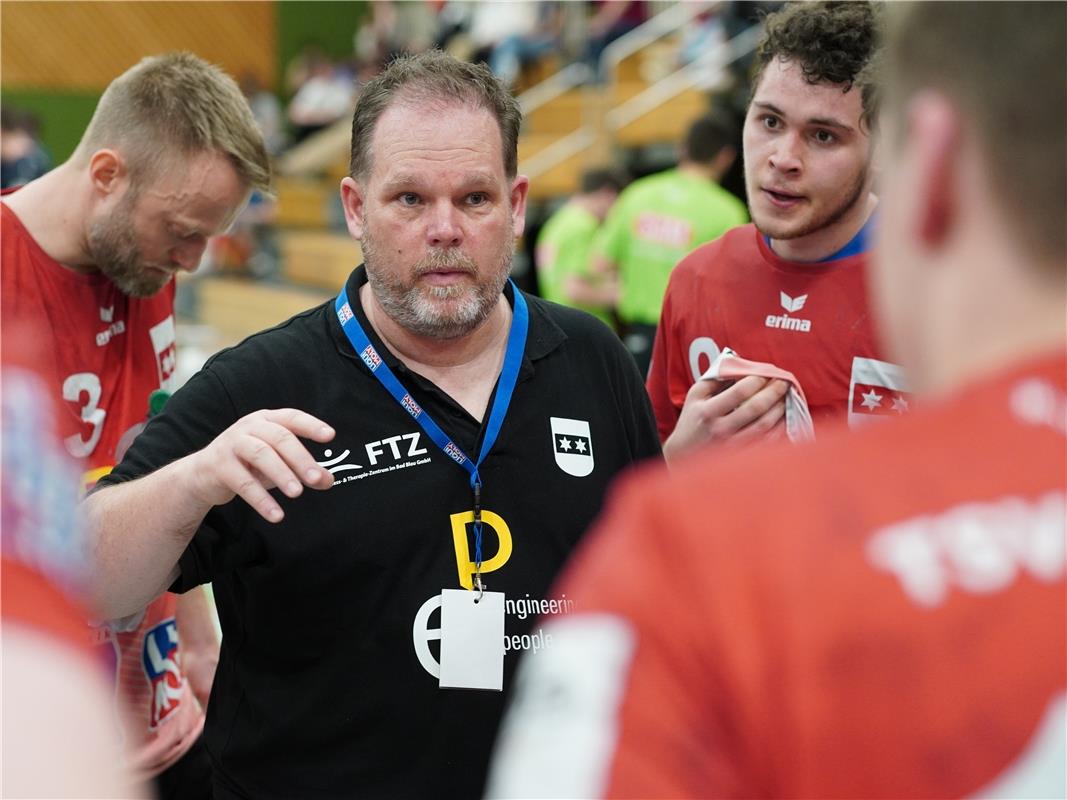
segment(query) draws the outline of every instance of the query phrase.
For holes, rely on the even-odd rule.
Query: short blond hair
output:
[[[73,157],[84,161],[100,148],[116,148],[125,158],[135,185],[155,174],[158,169],[174,159],[213,150],[227,157],[242,181],[251,189],[269,193],[271,181],[270,163],[261,132],[244,97],[235,81],[221,69],[186,51],[145,58],[113,81],[104,92]]]

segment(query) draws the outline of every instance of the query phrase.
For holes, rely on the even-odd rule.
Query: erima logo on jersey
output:
[[[807,295],[802,295],[795,298],[792,298],[783,292],[780,292],[780,299],[782,307],[787,312],[791,312],[795,313],[803,308],[807,299]]]
[[[119,320],[116,322],[111,323],[108,327],[96,334],[95,339],[97,346],[102,347],[108,344],[113,337],[123,334],[126,330],[124,320]]]
[[[765,326],[770,328],[806,332],[810,332],[813,323],[808,319],[801,319],[789,316],[789,313],[795,313],[803,308],[809,295],[801,295],[795,298],[791,297],[784,292],[780,292],[780,304],[787,313],[780,315],[766,315]]]

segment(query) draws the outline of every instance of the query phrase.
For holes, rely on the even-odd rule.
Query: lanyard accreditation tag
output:
[[[442,451],[468,474],[473,498],[475,553],[474,583],[481,593],[482,537],[481,504],[482,482],[479,469],[495,443],[502,426],[517,383],[528,333],[529,316],[527,306],[522,294],[512,282],[513,296],[512,319],[505,350],[505,355],[477,460],[472,460],[438,425],[405,388],[372,344],[350,305],[345,287],[335,299],[335,311],[342,328],[354,349],[374,376],[404,410],[408,412]]]
[[[504,594],[500,592],[478,592],[461,589],[444,589],[441,595],[440,687],[502,691],[503,682],[504,640]]]

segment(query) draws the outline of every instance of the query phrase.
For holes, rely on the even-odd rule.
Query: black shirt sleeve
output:
[[[210,364],[195,375],[169,399],[161,414],[152,418],[113,471],[98,482],[96,489],[106,491],[107,487],[147,475],[181,458],[204,448],[235,421],[238,416],[231,398]],[[237,500],[209,512],[179,562],[180,575],[170,591],[181,592],[211,581],[223,558],[224,534],[239,526]]]

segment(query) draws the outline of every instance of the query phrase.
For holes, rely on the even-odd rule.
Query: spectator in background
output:
[[[51,159],[38,138],[38,126],[36,118],[30,112],[4,107],[0,109],[0,189],[7,189],[23,185],[46,173],[51,166]]]
[[[1067,179],[1065,94],[1067,6],[1059,3],[887,3],[885,186],[871,281],[881,332],[912,376],[923,399],[913,415],[856,433],[840,430],[805,448],[753,449],[728,460],[706,451],[670,474],[647,475],[620,493],[561,587],[581,611],[549,624],[554,641],[548,657],[523,663],[515,702],[501,738],[491,797],[1064,798],[1067,794],[1067,620],[1065,569],[1067,449],[1067,247],[1061,202]]]
[[[603,52],[612,42],[635,29],[649,19],[649,13],[646,0],[591,0],[589,5],[592,12],[587,21],[587,38],[586,61],[598,83],[607,79],[602,62]]]
[[[35,181],[4,195],[0,208],[0,341],[5,355],[18,341],[8,325],[22,318],[42,321],[48,359],[44,377],[62,409],[59,424],[67,451],[83,465],[87,488],[113,467],[124,433],[143,422],[153,390],[175,388],[174,274],[197,269],[209,237],[227,228],[254,189],[269,190],[270,166],[259,130],[234,80],[190,53],[147,58],[110,83],[72,157]],[[161,799],[210,797],[210,764],[200,735],[218,656],[218,640],[203,590],[178,598],[171,594],[143,598],[145,602],[97,632],[101,651],[115,666],[118,696],[130,703],[133,724],[126,732],[135,753],[131,763],[146,776],[154,777]]]
[[[591,262],[593,274],[618,281],[617,313],[623,328],[624,341],[643,375],[647,372],[660,311],[670,274],[677,263],[695,247],[748,220],[744,204],[716,183],[736,159],[735,130],[725,117],[710,113],[692,123],[682,144],[678,167],[637,180],[624,190],[607,218],[593,251]]]
[[[370,15],[359,28],[355,38],[354,51],[359,63],[373,65],[375,73],[395,56],[423,52],[433,46],[438,32],[438,3],[425,0],[377,0],[367,4]]]
[[[304,74],[304,78],[295,91],[287,110],[287,116],[293,131],[294,145],[350,114],[357,95],[354,73],[343,64],[336,63],[320,51],[312,49],[307,52],[300,72]]]
[[[599,279],[590,272],[589,260],[594,239],[602,223],[625,185],[625,178],[615,169],[588,170],[582,175],[579,193],[573,196],[544,223],[538,236],[535,254],[540,295],[546,299],[585,310],[614,328],[613,304],[618,292],[607,276]]]
[[[255,72],[247,70],[241,78],[239,83],[241,90],[249,104],[254,118],[262,134],[267,151],[270,156],[276,157],[285,149],[287,142],[285,127],[285,118],[280,100],[274,92],[264,86]]]
[[[204,271],[234,271],[247,273],[259,279],[268,279],[278,276],[280,261],[274,236],[274,223],[276,215],[276,201],[272,196],[258,190],[252,192],[249,201],[227,231],[211,239],[205,254]],[[286,146],[287,138],[281,105],[276,95],[261,85],[254,72],[246,72],[240,82],[241,90],[248,102],[257,125],[262,133],[268,154],[273,158],[278,156]]]
[[[562,17],[559,3],[528,0],[512,2],[488,1],[471,4],[468,35],[473,49],[470,57],[472,61],[485,61],[496,76],[511,88],[516,82],[523,68],[558,48]]]

